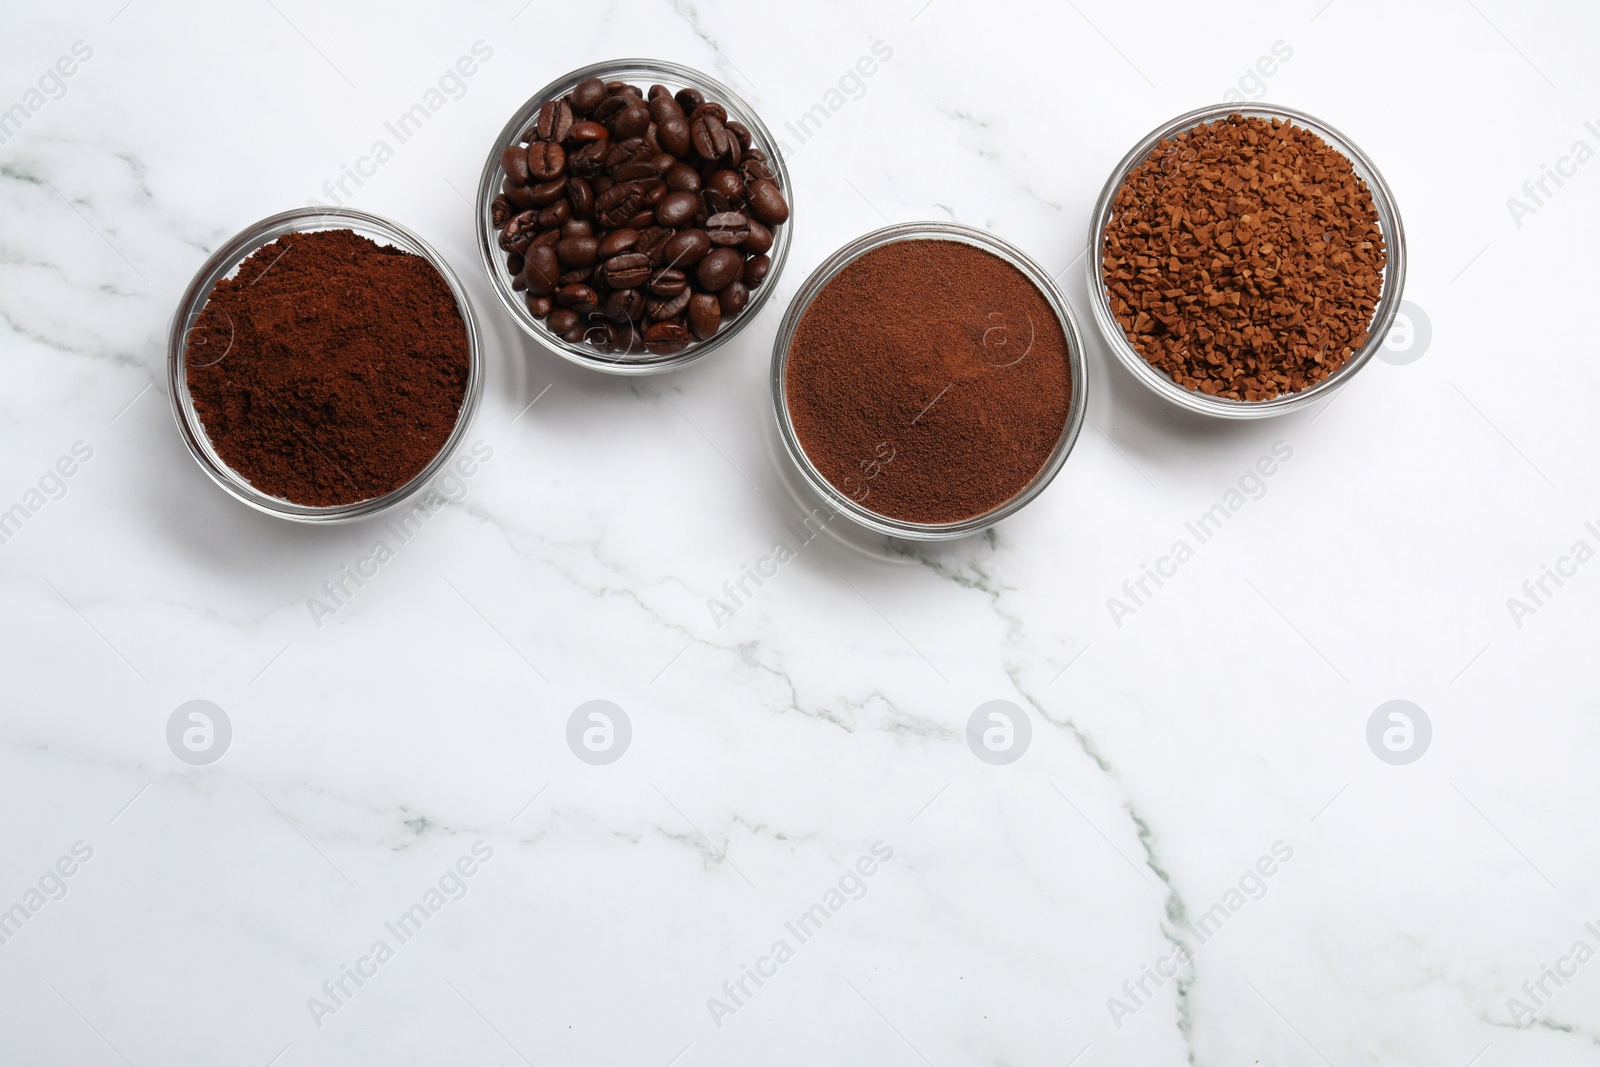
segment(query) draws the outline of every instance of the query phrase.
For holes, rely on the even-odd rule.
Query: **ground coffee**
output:
[[[1237,400],[1258,401],[1301,390],[1328,377],[1365,344],[1382,287],[1385,245],[1370,192],[1347,158],[1311,131],[1277,120],[1232,116],[1163,140],[1129,175],[1118,194],[1106,232],[1102,268],[1113,311],[1130,343],[1147,361],[1190,390]]]
[[[1073,388],[1067,338],[1050,303],[1024,273],[994,254],[965,243],[945,240],[904,240],[867,251],[829,281],[805,310],[790,347],[786,371],[786,399],[794,431],[805,454],[834,487],[880,515],[920,524],[944,524],[975,518],[1005,503],[1028,485],[1045,464],[1066,426]]]
[[[467,331],[448,284],[426,259],[394,247],[383,246],[345,229],[289,234],[253,253],[233,276],[218,283],[189,333],[185,357],[188,389],[207,436],[224,461],[259,491],[306,506],[352,504],[381,495],[408,483],[437,455],[454,429],[470,375]]]

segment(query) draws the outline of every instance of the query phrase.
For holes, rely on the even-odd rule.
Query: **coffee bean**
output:
[[[724,125],[733,136],[743,151],[750,150],[753,140],[752,136],[748,128],[741,123],[731,120],[724,120]]]
[[[742,203],[747,193],[746,183],[738,172],[722,168],[713,174],[706,184],[707,190],[714,190],[727,199],[730,204]]]
[[[631,252],[615,256],[605,261],[602,267],[602,277],[606,284],[614,289],[634,288],[644,284],[650,277],[650,265],[648,257],[641,253]]]
[[[560,277],[560,269],[557,254],[550,245],[533,245],[525,252],[526,264],[524,272],[529,292],[535,295],[549,295],[554,292]]]
[[[564,236],[556,246],[556,253],[562,265],[569,268],[593,266],[598,258],[599,241],[591,235]]]
[[[505,262],[507,273],[514,276],[521,273],[525,264],[525,258],[519,253],[515,252],[511,252],[507,254]]]
[[[614,290],[607,295],[602,306],[602,313],[611,321],[619,323],[639,319],[645,313],[646,296],[640,289],[630,289]]]
[[[551,181],[564,173],[566,166],[566,152],[559,144],[536,140],[527,150],[528,166],[531,176],[541,182]]]
[[[664,172],[664,179],[669,189],[676,191],[698,192],[701,187],[701,180],[697,171],[688,165],[679,162],[672,165]]]
[[[700,206],[699,198],[693,192],[675,191],[666,194],[657,206],[655,212],[656,221],[662,226],[676,228],[684,225],[693,219]]]
[[[614,185],[598,196],[596,206],[598,219],[603,226],[624,227],[645,204],[645,192],[636,181]]]
[[[666,151],[678,157],[687,156],[692,144],[690,126],[681,113],[666,118],[658,123],[656,133],[658,143]]]
[[[539,208],[546,207],[554,203],[564,195],[566,190],[566,179],[557,179],[552,181],[538,183],[528,187],[529,201],[531,206]]]
[[[673,297],[684,291],[688,284],[688,278],[682,270],[668,268],[657,271],[651,278],[649,285],[650,292],[659,297]]]
[[[594,289],[586,285],[580,284],[570,284],[559,287],[554,294],[555,301],[559,307],[571,308],[580,305],[597,306],[598,297]]]
[[[696,277],[702,288],[711,292],[716,292],[734,281],[741,273],[743,266],[743,259],[739,253],[732,248],[722,247],[710,252],[696,267]]]
[[[658,125],[663,123],[670,118],[686,118],[684,110],[670,94],[655,95],[652,89],[652,94],[648,101],[647,107],[651,116]]]
[[[570,344],[587,344],[606,351],[612,343],[608,330],[599,324],[586,326],[582,325],[560,335],[563,340]]]
[[[570,173],[580,177],[593,177],[600,174],[609,145],[604,140],[581,146],[569,156],[568,163]]]
[[[599,103],[605,99],[606,92],[604,83],[599,78],[588,78],[576,85],[571,94],[571,103],[576,114],[589,115]]]
[[[687,87],[678,91],[674,98],[687,115],[706,101],[704,95],[697,89]]]
[[[536,128],[539,139],[555,143],[560,143],[566,140],[574,123],[573,109],[565,99],[545,102],[539,110]]]
[[[542,319],[551,314],[553,306],[553,299],[547,295],[535,295],[530,293],[526,295],[525,302],[531,314],[536,318]]]
[[[721,121],[709,115],[693,121],[690,126],[691,142],[696,152],[706,160],[717,160],[728,151],[729,136]]]
[[[542,229],[559,229],[570,217],[571,211],[569,202],[562,198],[539,213],[539,224]]]
[[[534,206],[533,193],[529,187],[515,184],[507,177],[502,184],[502,195],[512,207],[512,214]]]
[[[637,355],[645,352],[644,336],[635,323],[630,321],[615,325],[614,334],[614,344],[613,351],[626,355]]]
[[[501,165],[507,177],[513,182],[520,185],[529,184],[530,178],[526,149],[517,145],[512,145],[504,149],[501,156]]]
[[[749,303],[749,288],[741,282],[735,281],[726,286],[717,293],[720,306],[725,319],[731,319],[741,313]]]
[[[679,232],[666,242],[663,249],[664,256],[667,263],[682,267],[688,267],[696,265],[710,252],[712,245],[708,235],[702,229],[687,229]]]
[[[706,340],[715,334],[721,326],[722,311],[718,296],[712,293],[696,293],[691,297],[688,309],[688,316],[692,331],[695,337],[701,340]]]
[[[566,139],[570,143],[576,145],[586,145],[596,143],[607,143],[610,138],[610,131],[602,124],[592,121],[584,121],[573,124]]]
[[[523,252],[532,241],[537,230],[537,213],[530,209],[513,216],[506,224],[499,236],[500,248],[510,251]]]
[[[672,229],[655,226],[651,226],[642,230],[635,250],[645,254],[653,267],[660,267],[666,262],[665,246],[675,233]]]
[[[779,225],[789,218],[789,208],[783,195],[776,184],[770,180],[760,179],[749,185],[749,206],[753,215],[762,222],[768,225]]]
[[[645,107],[629,107],[616,117],[612,127],[613,136],[620,138],[642,136],[649,127],[652,121],[650,113]]]
[[[615,256],[632,250],[638,241],[639,234],[637,230],[625,228],[613,231],[601,240],[597,252],[599,259],[609,259]]]
[[[646,312],[656,322],[674,319],[681,315],[688,305],[693,292],[686,288],[672,297],[647,299]]]
[[[514,213],[510,200],[502,194],[492,200],[490,210],[492,226],[497,230],[503,228]]]
[[[725,126],[728,119],[727,111],[721,104],[713,102],[704,102],[689,112],[689,120],[691,125],[703,118],[713,118],[720,124]]]
[[[540,233],[533,241],[533,245],[543,245],[553,248],[558,243],[562,236],[560,230],[548,230]]]
[[[705,228],[711,243],[720,246],[736,246],[746,241],[750,235],[749,221],[741,212],[727,211],[709,216]]]
[[[562,309],[551,312],[547,320],[547,324],[552,331],[558,334],[566,333],[579,325],[581,321],[579,314],[567,308]]]
[[[577,177],[569,177],[567,181],[566,194],[574,216],[586,219],[592,214],[594,206],[594,195],[591,185],[585,179]]]
[[[678,323],[662,322],[650,327],[644,335],[646,348],[651,352],[658,355],[667,355],[676,353],[684,349],[693,340],[688,330]]]
[[[587,284],[591,281],[594,273],[594,267],[583,267],[564,270],[558,281],[558,288],[570,285]]]
[[[771,261],[769,256],[763,254],[751,257],[745,264],[741,280],[748,289],[753,290],[759,287],[770,271]]]
[[[747,184],[760,180],[774,181],[777,175],[764,156],[757,157],[753,149],[742,162],[740,167],[740,171]]]
[[[578,236],[592,236],[594,232],[593,222],[587,218],[573,217],[563,224],[562,229],[563,238]]]
[[[745,241],[739,246],[743,252],[753,255],[761,255],[769,251],[775,241],[771,230],[752,218],[749,222],[749,234]]]

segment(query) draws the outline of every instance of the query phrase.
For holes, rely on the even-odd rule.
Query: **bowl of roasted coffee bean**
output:
[[[673,369],[705,356],[727,342],[761,310],[785,264],[791,237],[790,183],[775,140],[755,112],[724,85],[690,68],[655,60],[626,59],[592,65],[565,75],[530,98],[505,125],[487,159],[480,182],[477,227],[483,264],[501,301],[525,331],[572,362],[613,373],[642,374]]]
[[[1180,116],[1149,134],[1119,162],[1096,204],[1089,235],[1089,284],[1094,318],[1119,361],[1145,386],[1185,409],[1235,420],[1277,415],[1332,396],[1381,349],[1400,306],[1406,270],[1405,234],[1392,194],[1371,160],[1344,135],[1311,116],[1288,108],[1260,104],[1211,106]]]

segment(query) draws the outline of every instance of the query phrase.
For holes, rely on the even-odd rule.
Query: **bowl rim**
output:
[[[304,524],[335,524],[363,520],[395,509],[423,490],[449,462],[464,440],[480,403],[486,373],[477,319],[466,291],[445,259],[415,232],[387,218],[353,208],[308,206],[265,217],[241,229],[216,249],[195,273],[180,299],[170,323],[167,348],[167,376],[170,405],[187,449],[201,469],[233,498],[260,512]],[[247,257],[286,234],[343,228],[423,257],[440,275],[451,290],[467,334],[469,366],[468,381],[453,431],[430,462],[405,484],[379,496],[347,504],[320,506],[298,504],[257,489],[223,460],[210,441],[187,387],[186,338],[219,281],[232,275]]]
[[[771,396],[779,434],[786,451],[808,485],[829,507],[870,531],[907,540],[926,541],[948,540],[977,534],[1014,515],[1042,494],[1063,468],[1085,423],[1090,391],[1083,341],[1073,310],[1049,273],[1020,249],[990,232],[962,224],[937,221],[917,221],[890,225],[862,235],[846,243],[815,268],[791,300],[774,341],[770,377]],[[789,354],[798,325],[815,298],[843,269],[870,250],[908,240],[948,240],[970,245],[995,255],[1022,272],[1039,290],[1056,315],[1067,341],[1072,391],[1066,421],[1049,457],[1030,481],[1013,496],[985,513],[954,522],[931,524],[895,519],[864,507],[832,484],[813,464],[798,440],[788,408],[786,384]]]
[[[1180,407],[1203,414],[1230,419],[1249,419],[1276,416],[1332,396],[1346,385],[1382,349],[1403,300],[1407,258],[1403,223],[1391,190],[1370,158],[1340,131],[1304,111],[1264,102],[1210,104],[1178,116],[1155,128],[1126,153],[1112,171],[1091,214],[1088,238],[1088,285],[1092,314],[1101,333],[1120,363],[1147,388]],[[1354,171],[1367,185],[1385,241],[1386,260],[1381,291],[1365,344],[1330,376],[1306,389],[1264,401],[1244,401],[1212,396],[1185,388],[1145,360],[1132,346],[1109,308],[1109,291],[1101,267],[1103,235],[1111,217],[1113,203],[1132,169],[1146,159],[1159,141],[1232,115],[1283,120],[1312,132],[1349,160]]]
[[[786,265],[792,243],[796,212],[793,185],[778,141],[754,108],[730,87],[694,68],[664,60],[645,58],[625,58],[599,61],[571,71],[547,84],[517,108],[499,132],[480,176],[475,207],[478,252],[492,290],[520,328],[546,349],[575,364],[617,375],[646,375],[675,370],[704,358],[732,340],[766,306]],[[571,90],[577,83],[594,76],[607,80],[635,80],[641,74],[699,89],[726,108],[734,119],[746,125],[776,173],[791,215],[775,230],[770,271],[737,319],[708,340],[692,342],[678,354],[641,358],[608,356],[588,346],[567,343],[529,312],[520,293],[511,288],[490,219],[490,206],[500,190],[500,155],[506,147],[518,143],[542,104]]]

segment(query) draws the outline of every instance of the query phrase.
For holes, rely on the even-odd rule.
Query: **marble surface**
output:
[[[101,0],[7,11],[0,109],[19,103],[0,145],[0,509],[23,508],[1,548],[0,1063],[21,1065],[680,1064],[1587,1064],[1600,1056],[1600,865],[1596,852],[1600,477],[1594,469],[1592,307],[1600,125],[1592,7],[1491,1],[1190,4],[888,2],[341,5]],[[380,524],[301,528],[252,513],[210,484],[184,451],[165,394],[165,329],[179,293],[213,247],[253,220],[324,195],[406,109],[440,89],[439,108],[348,199],[415,228],[465,279],[486,326],[489,386],[470,437],[493,455],[321,625],[307,605],[386,535]],[[782,303],[830,250],[885,222],[931,218],[987,227],[1057,271],[1090,341],[1090,426],[1047,494],[992,533],[939,548],[822,534],[719,626],[706,602],[787,536],[804,502],[773,436],[765,378]],[[1144,392],[1092,336],[1081,257],[1089,208],[1121,153],[1166,118],[1231,94],[1299,106],[1344,131],[1375,159],[1396,193],[1409,235],[1411,332],[1331,403],[1257,425],[1204,423]],[[727,350],[681,373],[640,381],[599,376],[562,363],[514,331],[481,277],[467,200],[500,123],[534,90],[568,68],[626,54],[676,59],[725,79],[782,132],[821,103],[829,116],[788,138],[798,228],[779,296]],[[1120,619],[1107,606],[1276,448],[1290,456],[1174,576]],[[965,739],[969,717],[989,700],[1025,708],[1032,744],[1009,766],[978,760]],[[623,758],[593,766],[568,747],[568,719],[589,700],[614,701],[632,728]],[[1432,727],[1423,757],[1395,766],[1368,747],[1368,720],[1389,700],[1411,701]],[[222,709],[231,732],[220,760],[192,766],[167,741],[174,711],[198,699]],[[440,82],[477,41],[493,52],[469,78]],[[876,41],[891,55],[855,81]]]

